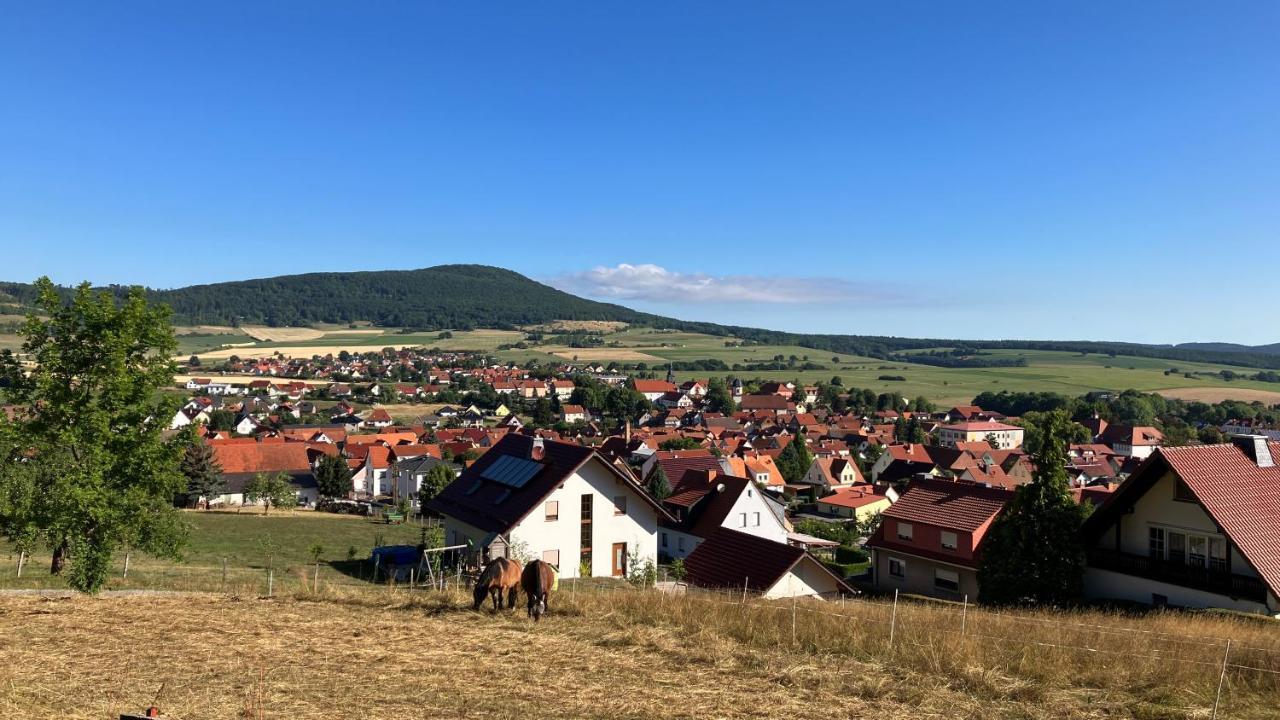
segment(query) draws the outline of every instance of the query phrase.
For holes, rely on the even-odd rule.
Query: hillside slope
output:
[[[264,324],[278,327],[366,320],[381,326],[439,329],[503,328],[561,320],[618,321],[737,338],[770,345],[786,345],[900,361],[914,360],[893,355],[904,351],[943,347],[982,349],[1045,350],[1126,355],[1190,362],[1205,362],[1264,368],[1280,368],[1280,354],[1242,350],[1218,350],[1118,342],[1077,341],[973,340],[825,334],[803,334],[675,319],[636,311],[623,306],[584,299],[553,288],[506,269],[479,265],[445,265],[415,270],[313,273],[149,291],[153,299],[171,305],[177,322],[194,325]],[[30,284],[0,282],[0,298],[8,296],[20,304],[30,303],[35,294]]]

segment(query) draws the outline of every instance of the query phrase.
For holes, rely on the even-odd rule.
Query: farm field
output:
[[[106,718],[156,702],[169,717],[323,718],[368,716],[371,707],[378,717],[663,718],[1080,718],[1208,718],[1215,704],[1226,638],[1240,648],[1223,679],[1218,718],[1274,718],[1280,627],[1273,621],[1168,612],[1136,617],[1093,611],[1010,615],[969,607],[967,638],[956,633],[957,608],[904,602],[894,615],[895,639],[889,642],[890,607],[882,601],[740,603],[727,596],[703,593],[674,597],[598,581],[579,588],[561,586],[544,621],[533,624],[521,610],[472,612],[466,591],[437,592],[400,586],[334,587],[322,582],[316,592],[298,586],[268,599],[251,592],[92,598],[0,597],[0,717]]]

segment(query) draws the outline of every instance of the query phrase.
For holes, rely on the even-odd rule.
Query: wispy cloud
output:
[[[836,278],[751,275],[715,275],[674,271],[655,264],[624,264],[613,267],[600,266],[585,271],[564,274],[548,279],[549,284],[561,290],[602,299],[679,303],[696,302],[737,302],[779,304],[824,303],[876,298],[885,299],[884,293],[865,287],[859,288],[850,281]]]

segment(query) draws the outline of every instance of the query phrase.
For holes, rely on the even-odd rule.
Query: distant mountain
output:
[[[1205,342],[1203,343],[1184,343],[1173,346],[1179,349],[1225,353],[1250,353],[1280,355],[1280,343],[1276,343],[1265,345],[1251,346],[1232,343],[1225,343]]]
[[[894,361],[913,362],[902,351],[944,347],[982,349],[1049,350],[1142,356],[1189,362],[1199,361],[1259,368],[1280,368],[1280,344],[1273,352],[1238,346],[1238,350],[1114,342],[926,339],[854,335],[804,334],[682,320],[640,312],[623,306],[584,299],[553,288],[506,269],[479,265],[445,265],[416,270],[315,273],[202,285],[168,290],[147,290],[152,299],[171,305],[177,324],[260,324],[282,326],[369,321],[381,326],[426,329],[504,328],[562,320],[593,320],[614,321],[730,337],[767,344],[794,345],[827,352],[838,352]],[[0,303],[7,297],[22,306],[35,298],[31,284],[0,283]],[[115,286],[109,289],[121,294],[127,289]]]

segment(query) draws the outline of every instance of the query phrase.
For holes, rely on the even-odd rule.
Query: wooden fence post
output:
[[[319,565],[318,561],[315,565],[315,568],[313,576],[313,593],[318,594],[318,581]]]
[[[1228,639],[1225,651],[1216,695],[1212,713],[1212,720],[1216,720],[1218,716],[1219,705],[1226,673],[1228,668],[1228,662],[1232,639]]]
[[[891,651],[893,647],[896,631],[896,618],[897,612],[899,591],[895,589],[894,601],[891,619],[891,627],[889,639],[889,645]]]
[[[129,569],[130,559],[130,553],[126,553],[124,563],[123,574],[122,578],[127,579]]]
[[[797,614],[797,608],[798,596],[793,595],[792,618],[791,628],[792,630],[792,640],[793,646],[797,644],[796,624]]]
[[[17,562],[17,568],[16,575],[19,579],[21,576],[24,562],[25,558],[25,551],[20,551],[19,556]]]
[[[273,580],[274,574],[273,569],[268,568],[268,580],[267,597],[270,598],[273,596]]]
[[[745,605],[746,603],[747,592],[749,577],[744,577],[744,580],[742,596],[742,604]]]
[[[227,558],[224,556],[222,559],[221,592],[225,592],[227,579]]]
[[[967,613],[968,596],[966,593],[964,596],[964,603],[962,607],[962,615],[961,636],[963,637],[966,631]]]

